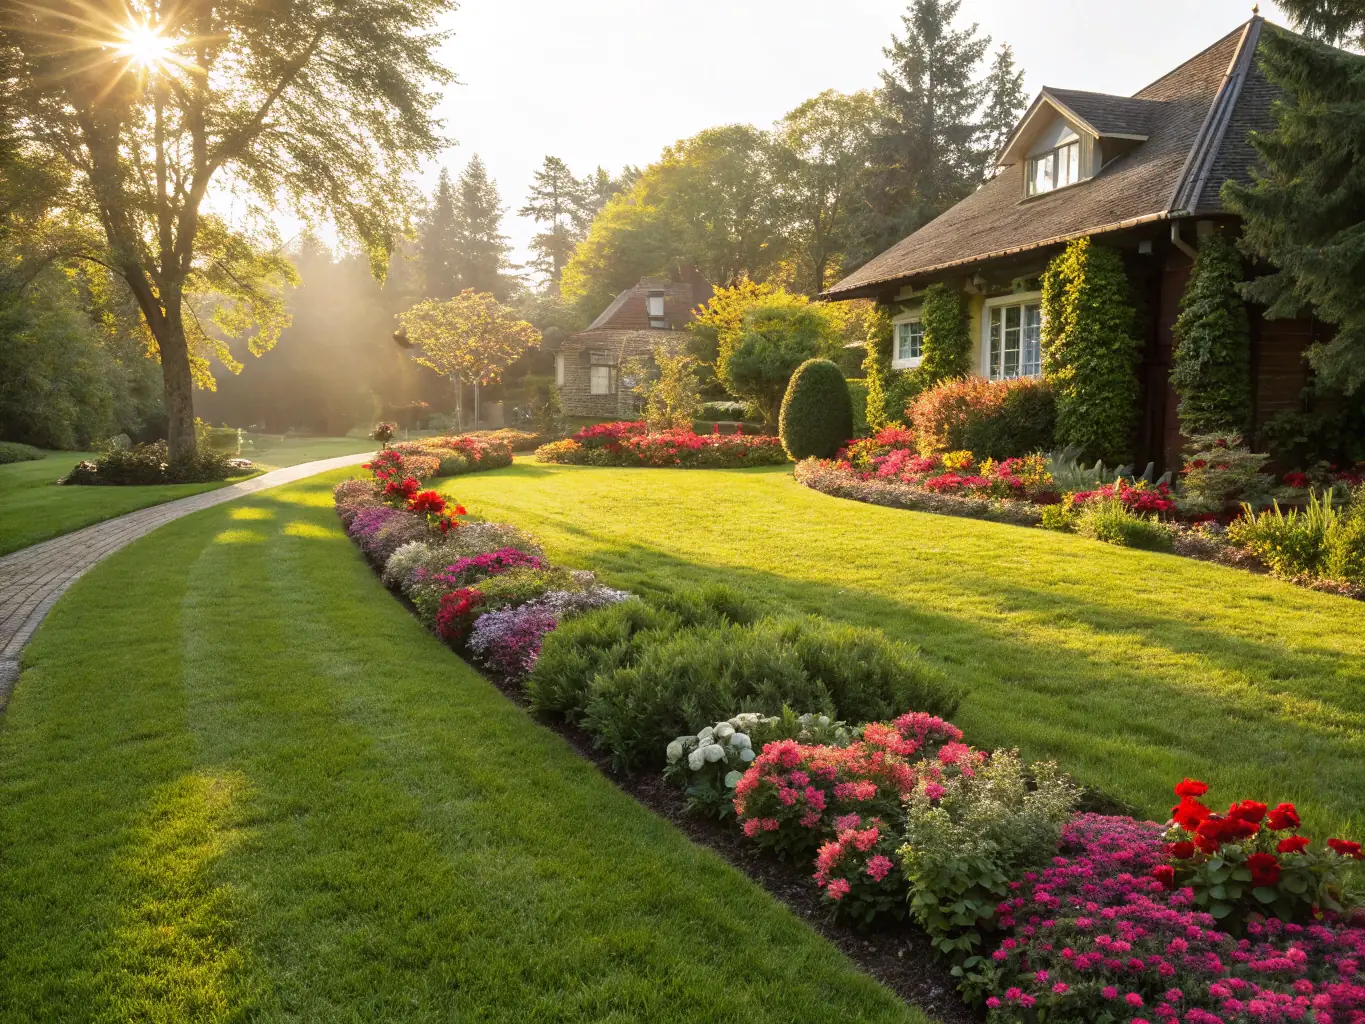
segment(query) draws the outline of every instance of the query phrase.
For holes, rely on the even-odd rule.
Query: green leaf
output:
[[[1210,887],[1209,894],[1215,899],[1224,901],[1227,897],[1226,888],[1221,884],[1217,884]]]
[[[1279,895],[1276,889],[1262,886],[1252,889],[1252,894],[1261,904],[1269,904],[1275,902]]]
[[[1215,903],[1212,907],[1210,913],[1216,919],[1221,919],[1226,917],[1233,912],[1233,907],[1226,903]]]

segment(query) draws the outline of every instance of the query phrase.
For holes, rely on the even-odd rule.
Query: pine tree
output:
[[[1261,65],[1269,81],[1281,90],[1275,130],[1250,136],[1263,167],[1249,186],[1230,181],[1222,189],[1225,203],[1244,218],[1243,251],[1277,268],[1244,287],[1245,296],[1266,305],[1269,318],[1299,316],[1306,308],[1337,328],[1332,340],[1312,346],[1308,355],[1322,382],[1353,392],[1365,385],[1365,264],[1365,178],[1360,173],[1359,155],[1365,148],[1365,58],[1267,28],[1260,47]],[[1360,29],[1361,21],[1330,22],[1340,34]],[[1336,5],[1312,4],[1325,11]]]
[[[506,237],[501,232],[501,220],[504,210],[495,183],[489,178],[482,160],[475,154],[460,177],[456,199],[457,240],[453,264],[460,290],[471,289],[492,294],[500,300],[505,299],[511,291],[512,281],[507,272],[516,268],[509,260],[510,246]]]
[[[574,223],[581,237],[586,234],[592,222],[605,205],[615,196],[630,191],[642,173],[637,167],[626,165],[619,176],[613,177],[606,169],[600,166],[584,181],[580,200],[574,211]]]
[[[1247,311],[1238,289],[1243,277],[1241,259],[1233,246],[1217,234],[1202,242],[1175,328],[1176,342],[1170,379],[1179,399],[1178,416],[1182,433],[1187,437],[1216,433],[1243,433],[1251,423],[1250,342]]]
[[[1279,4],[1292,19],[1300,30],[1327,43],[1335,45],[1351,45],[1358,48],[1365,43],[1365,0],[1280,0]]]
[[[1024,72],[1016,65],[1012,48],[1007,44],[1003,44],[995,56],[983,84],[986,95],[986,103],[979,124],[983,177],[991,177],[995,171],[994,161],[1027,106],[1027,95],[1023,88]]]
[[[420,285],[425,297],[442,299],[453,297],[460,289],[455,263],[459,242],[454,192],[448,171],[442,168],[436,192],[421,233],[419,246]]]
[[[518,216],[533,218],[536,223],[547,225],[547,229],[534,237],[531,247],[535,254],[531,266],[553,283],[558,284],[564,266],[583,233],[577,222],[578,214],[588,197],[590,185],[576,178],[560,158],[546,155],[541,169],[536,172],[528,201],[518,212]]]

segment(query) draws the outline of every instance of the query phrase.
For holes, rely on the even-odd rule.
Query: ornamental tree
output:
[[[519,318],[514,310],[501,304],[489,293],[467,289],[459,295],[446,301],[426,300],[399,315],[399,321],[410,342],[420,350],[415,361],[444,375],[481,386],[498,382],[504,369],[528,348],[540,342],[540,335],[531,324]]]
[[[305,218],[328,218],[366,251],[381,276],[410,204],[406,176],[440,147],[431,85],[446,85],[454,76],[436,62],[437,19],[455,8],[454,0],[324,1],[279,4],[273,0],[191,0],[173,5],[138,0],[4,0],[0,5],[0,66],[5,67],[6,128],[15,145],[38,160],[60,161],[73,177],[62,204],[97,227],[100,242],[75,255],[106,266],[128,285],[161,361],[172,459],[191,455],[195,447],[193,392],[196,382],[210,386],[209,355],[233,367],[225,339],[242,338],[256,355],[271,347],[287,321],[281,291],[293,274],[259,215],[281,200]],[[213,214],[205,205],[215,187],[230,187],[245,213],[235,221]]]
[[[1188,437],[1217,433],[1238,433],[1249,427],[1251,414],[1250,335],[1246,308],[1238,290],[1243,278],[1240,256],[1231,244],[1216,234],[1202,242],[1181,307],[1181,312],[1174,328],[1176,343],[1170,380],[1179,398],[1178,415],[1182,434]]]
[[[774,296],[748,308],[739,330],[722,335],[718,372],[721,381],[732,395],[748,401],[761,412],[766,428],[777,426],[782,402],[793,373],[806,360],[829,352],[836,341],[834,331],[823,309],[795,296]]]
[[[1056,440],[1059,445],[1077,447],[1087,456],[1121,463],[1128,458],[1138,413],[1138,344],[1133,334],[1134,312],[1129,300],[1129,287],[1120,254],[1084,238],[1072,242],[1049,266],[1043,278],[1043,372],[1055,392],[1057,411]]]

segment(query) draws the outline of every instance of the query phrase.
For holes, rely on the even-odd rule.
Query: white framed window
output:
[[[924,335],[922,322],[918,314],[911,317],[893,321],[892,369],[905,369],[919,366],[923,357],[923,343]]]
[[[565,357],[563,353],[556,353],[554,358],[555,366],[555,380],[556,386],[563,387],[565,382]]]
[[[589,356],[590,366],[590,395],[606,395],[613,394],[616,389],[616,368],[613,363],[611,355],[607,353],[593,352]]]
[[[1027,165],[1027,195],[1032,196],[1044,193],[1081,181],[1081,144],[1079,138],[1040,154],[1029,157]]]
[[[665,315],[665,296],[663,292],[651,293],[647,296],[647,313],[651,328],[659,328],[666,329],[668,325]]]
[[[1041,338],[1042,326],[1041,295],[1034,293],[987,300],[983,313],[983,375],[993,380],[1041,376]]]

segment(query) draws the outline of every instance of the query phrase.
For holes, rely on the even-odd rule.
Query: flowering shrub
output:
[[[855,440],[836,454],[836,460],[847,463],[858,472],[869,473],[874,470],[874,460],[882,459],[896,451],[915,452],[914,432],[900,425],[892,425],[883,428],[871,437]]]
[[[1000,905],[1009,893],[1009,881],[1028,869],[1043,866],[1056,851],[1061,831],[1079,797],[1079,792],[1052,763],[1034,764],[1026,774],[1016,751],[998,751],[989,756],[959,744],[945,746],[939,755],[955,754],[945,765],[954,769],[931,779],[925,773],[905,807],[905,839],[897,854],[911,887],[910,912],[929,934],[935,949],[956,961],[956,973],[963,978],[982,962],[976,951],[983,943],[983,932],[997,923],[1005,927],[1013,922]]]
[[[547,609],[529,604],[493,611],[482,615],[474,622],[466,645],[475,662],[508,680],[519,681],[530,671],[539,655],[542,639],[559,624],[556,615]]]
[[[679,736],[667,745],[664,776],[685,790],[689,810],[723,818],[733,811],[734,787],[742,776],[742,771],[757,755],[751,733],[762,716],[751,714],[742,714],[703,729],[696,735]]]
[[[883,819],[851,813],[834,819],[835,837],[820,846],[815,859],[815,881],[835,908],[837,916],[850,918],[862,924],[869,924],[885,913],[901,920],[906,914],[906,881],[894,857],[899,836]]]
[[[1176,510],[1176,502],[1168,485],[1164,483],[1153,485],[1143,480],[1132,481],[1121,479],[1115,483],[1101,486],[1091,491],[1073,493],[1072,498],[1074,506],[1080,508],[1091,502],[1110,500],[1117,501],[1131,511],[1143,514],[1167,514]]]
[[[1076,818],[1062,830],[1062,851],[1045,869],[1012,883],[1007,908],[1013,929],[981,971],[987,983],[968,990],[978,997],[986,992],[992,1024],[1028,1018],[1061,1023],[1145,1020],[1174,1024],[1245,1024],[1303,1020],[1324,1024],[1359,1021],[1365,1009],[1365,986],[1359,970],[1365,962],[1365,930],[1337,919],[1306,926],[1272,919],[1248,923],[1247,937],[1239,940],[1219,929],[1213,915],[1195,909],[1190,888],[1170,889],[1149,873],[1165,859],[1161,825],[1087,813]]]
[[[1273,808],[1250,799],[1231,804],[1225,815],[1214,812],[1198,799],[1210,789],[1203,781],[1186,779],[1174,788],[1181,801],[1172,809],[1172,824],[1166,835],[1170,863],[1158,866],[1152,872],[1168,889],[1190,886],[1195,907],[1208,911],[1224,930],[1241,935],[1251,915],[1272,916],[1284,921],[1312,922],[1320,911],[1341,912],[1345,873],[1361,856],[1359,845],[1329,838],[1326,849],[1312,849],[1310,839],[1296,834],[1301,822],[1294,804],[1282,803]]]
[[[571,616],[603,608],[632,599],[630,592],[593,584],[581,590],[550,590],[539,597],[529,606],[551,613],[561,621]]]
[[[460,642],[472,626],[481,606],[484,602],[483,596],[478,590],[471,588],[462,588],[442,594],[435,621],[435,628],[438,635],[449,642]]]
[[[1219,514],[1243,501],[1258,505],[1266,503],[1273,480],[1262,472],[1270,456],[1251,452],[1238,434],[1214,434],[1194,436],[1189,440],[1181,475],[1180,511],[1188,515],[1207,513]]]
[[[615,423],[587,427],[572,438],[540,447],[536,453],[537,462],[615,466],[694,468],[730,468],[751,465],[784,465],[788,460],[779,438],[762,435],[727,434],[698,435],[687,429],[668,430],[655,433],[644,433],[643,424]]]
[[[1003,381],[990,381],[975,374],[943,381],[919,394],[906,411],[921,455],[968,449],[985,456],[1003,459],[1052,448],[1056,413],[1052,390],[1046,382],[1035,378],[1021,378]]]

